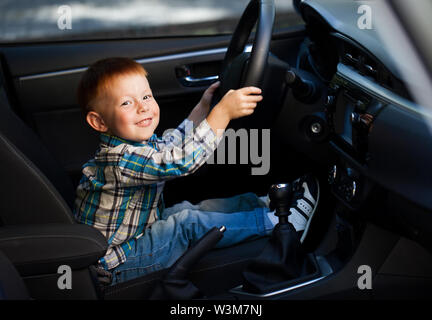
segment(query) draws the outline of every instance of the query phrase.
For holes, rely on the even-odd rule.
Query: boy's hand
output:
[[[252,114],[258,102],[262,100],[261,89],[256,87],[246,87],[236,90],[229,90],[221,100],[215,107],[221,108],[231,120],[242,117],[247,116]]]
[[[209,111],[211,102],[213,97],[214,93],[219,86],[220,85],[220,81],[216,81],[218,82],[213,83],[210,87],[206,89],[199,103],[204,110],[205,108],[208,112]]]
[[[190,114],[189,113],[188,119],[194,122],[194,126],[198,126],[204,119],[208,115],[210,108],[211,101],[215,91],[215,90],[219,87],[220,83],[219,81],[213,84],[208,88],[205,91],[200,101],[195,107]]]
[[[213,131],[220,137],[226,128],[230,120],[246,116],[252,114],[258,102],[262,100],[261,89],[256,87],[245,87],[240,89],[228,91],[221,100],[212,110],[206,119]]]

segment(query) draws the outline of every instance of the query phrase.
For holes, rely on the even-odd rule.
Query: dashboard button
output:
[[[316,122],[312,124],[310,130],[311,128],[311,130],[313,134],[317,134],[321,133],[322,129],[322,127],[320,123],[318,122]]]
[[[333,106],[335,104],[335,100],[336,100],[335,96],[332,95],[328,95],[325,103],[326,106]]]
[[[334,184],[336,180],[337,176],[337,167],[335,164],[329,171],[328,180],[329,184]]]
[[[361,122],[361,119],[359,114],[355,112],[352,112],[351,116],[351,120],[352,124],[356,124]]]
[[[351,191],[352,197],[353,198],[355,197],[357,190],[357,185],[356,181],[352,181]]]
[[[351,183],[347,185],[345,191],[344,189],[344,194],[345,198],[347,201],[351,201],[356,195],[357,191],[357,185],[356,181],[351,181]]]

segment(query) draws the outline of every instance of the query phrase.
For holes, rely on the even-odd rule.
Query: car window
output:
[[[47,0],[1,0],[0,5],[0,42],[66,41],[71,40],[106,39],[132,38],[197,35],[211,35],[232,33],[239,19],[250,0],[93,0],[62,2]],[[291,0],[276,0],[276,22],[275,29],[283,28],[302,23],[300,16],[294,11]]]

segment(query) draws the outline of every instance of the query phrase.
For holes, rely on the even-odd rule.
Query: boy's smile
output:
[[[93,103],[95,113],[99,115],[102,120],[103,125],[96,130],[109,133],[125,139],[137,142],[142,142],[150,138],[153,134],[159,122],[159,107],[153,96],[149,83],[146,77],[141,74],[135,73],[133,74],[121,75],[111,81],[104,88],[103,92],[97,97]],[[88,118],[89,124],[93,126]]]

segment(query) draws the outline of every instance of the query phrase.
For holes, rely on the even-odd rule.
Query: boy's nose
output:
[[[143,101],[141,100],[138,104],[138,111],[140,112],[144,112],[149,110],[149,106]]]

